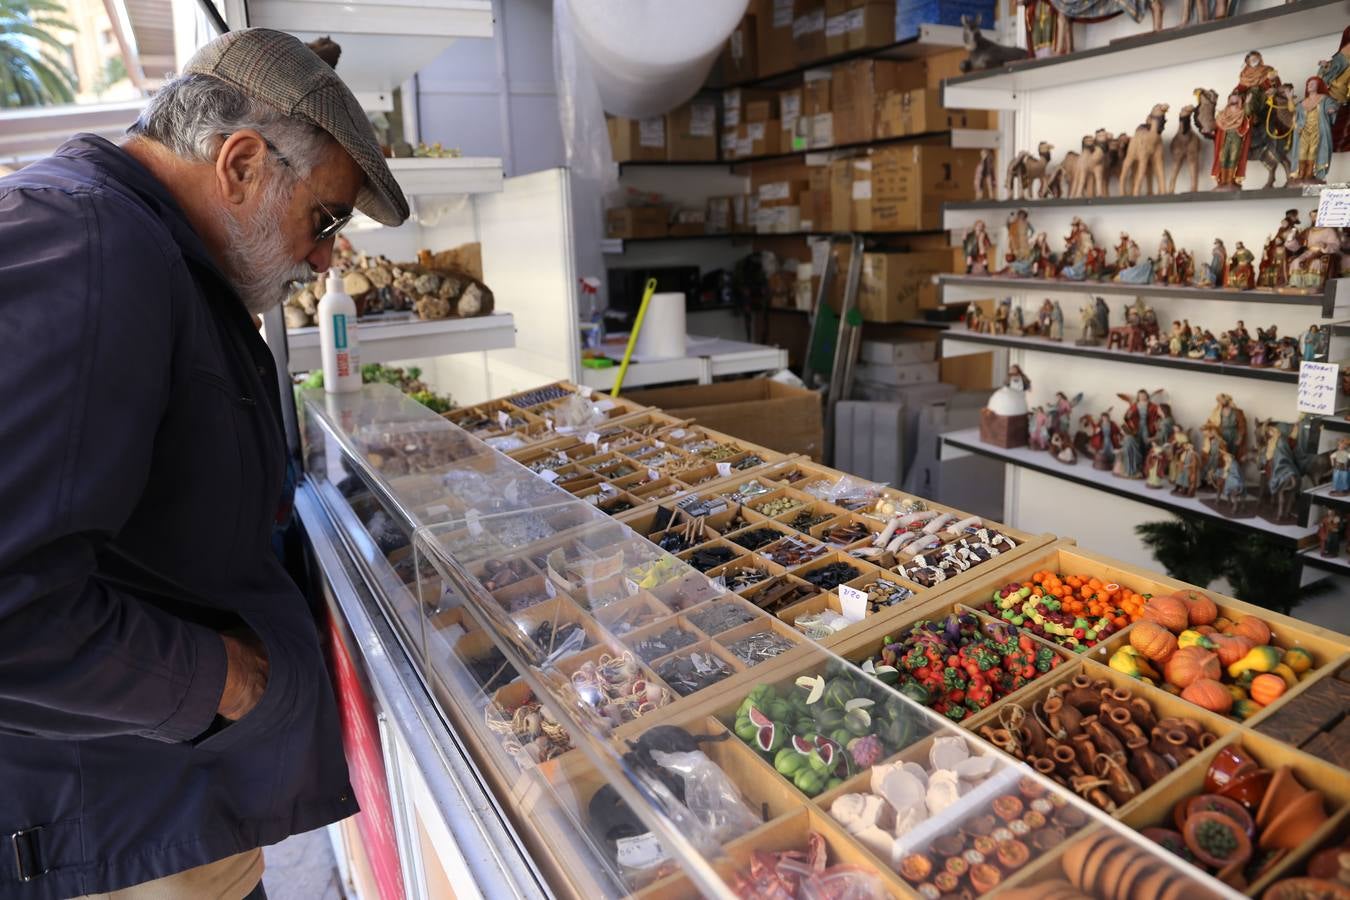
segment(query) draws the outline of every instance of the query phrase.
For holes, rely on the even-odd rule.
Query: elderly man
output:
[[[348,816],[355,810],[316,621],[303,595],[271,548],[273,524],[287,517],[286,460],[274,364],[254,318],[282,300],[288,282],[328,267],[334,238],[356,207],[388,225],[402,222],[408,209],[356,100],[328,66],[292,36],[260,29],[227,34],[200,51],[153,100],[121,147],[90,135],[75,136],[52,156],[0,180],[0,344],[7,386],[0,415],[0,898],[261,898],[261,846]]]

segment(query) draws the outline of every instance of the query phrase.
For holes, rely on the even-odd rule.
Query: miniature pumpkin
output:
[[[1242,659],[1229,665],[1228,672],[1230,677],[1238,679],[1249,673],[1255,675],[1273,671],[1282,660],[1278,648],[1267,645],[1253,647]]]
[[[1194,627],[1194,630],[1205,635],[1211,636],[1220,633],[1211,625],[1199,625]]]
[[[1188,609],[1189,622],[1190,626],[1209,625],[1215,621],[1218,615],[1218,607],[1206,594],[1195,590],[1177,591],[1173,596],[1185,603]]]
[[[1142,612],[1142,617],[1147,620],[1158,624],[1172,632],[1177,633],[1185,629],[1189,623],[1189,613],[1187,605],[1178,598],[1171,596],[1152,597],[1144,606]]]
[[[1268,625],[1260,618],[1253,616],[1244,616],[1235,623],[1229,631],[1229,634],[1246,637],[1252,641],[1255,646],[1264,645],[1269,643],[1271,635]]]
[[[1247,637],[1215,634],[1210,636],[1211,641],[1215,644],[1215,650],[1218,655],[1220,662],[1225,667],[1230,666],[1242,659],[1254,646]]]
[[[1138,621],[1130,631],[1130,645],[1147,658],[1156,662],[1165,662],[1178,648],[1178,639],[1165,628],[1151,621]]]
[[[1298,675],[1310,670],[1314,663],[1312,656],[1309,651],[1302,647],[1292,647],[1286,651],[1283,660],[1284,664],[1288,665],[1291,670]]]
[[[1216,713],[1226,714],[1231,710],[1233,703],[1232,697],[1223,684],[1216,680],[1208,678],[1199,678],[1188,685],[1181,693],[1181,698]]]
[[[1260,705],[1249,699],[1244,698],[1235,700],[1231,712],[1232,715],[1239,720],[1244,720],[1254,715],[1262,709]]]
[[[1168,660],[1165,667],[1165,676],[1168,682],[1184,689],[1196,681],[1202,679],[1218,680],[1221,676],[1222,671],[1217,655],[1200,647],[1188,647],[1177,650]]]
[[[1280,697],[1286,691],[1287,686],[1283,678],[1275,674],[1267,673],[1256,676],[1251,685],[1249,693],[1252,700],[1264,706],[1269,704]]]
[[[1226,634],[1233,624],[1233,621],[1224,616],[1220,616],[1211,623],[1216,629]]]

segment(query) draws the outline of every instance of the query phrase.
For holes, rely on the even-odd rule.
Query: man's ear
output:
[[[242,129],[229,135],[223,140],[215,162],[215,175],[222,196],[226,202],[240,206],[251,197],[262,182],[269,152],[265,140],[260,133],[252,129]]]

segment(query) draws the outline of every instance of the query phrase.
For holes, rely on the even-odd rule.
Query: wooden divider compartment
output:
[[[545,622],[553,623],[555,635],[558,626],[568,624],[579,625],[586,635],[586,644],[576,652],[584,651],[607,640],[610,636],[566,594],[560,594],[556,598],[532,606],[513,616],[515,622],[525,634],[531,635]],[[548,648],[542,647],[546,652]]]
[[[807,565],[821,558],[829,555],[829,548],[805,535],[794,533],[755,551],[757,555],[790,571]],[[804,554],[807,558],[794,561],[787,557]]]
[[[652,661],[651,668],[675,694],[681,697],[694,697],[706,691],[716,690],[736,674],[747,670],[747,666],[714,640],[705,639],[695,644],[690,645]],[[725,676],[701,688],[685,693],[679,687],[672,679],[666,679],[662,674],[663,668],[673,660],[690,657],[695,652],[701,654],[710,655],[721,661],[728,672]]]
[[[796,567],[791,571],[794,576],[814,586],[823,593],[836,592],[839,584],[854,586],[868,575],[880,574],[881,570],[871,564],[842,552],[833,551],[809,563]],[[856,570],[857,574],[845,581],[826,586],[815,585],[807,576],[811,573],[837,563],[846,564]]]
[[[771,541],[761,544],[754,548],[746,547],[749,551],[757,555],[764,549],[783,537],[792,536],[799,536],[796,532],[786,526],[750,512],[747,518],[752,515],[759,521],[752,521],[742,528],[723,533],[725,537],[740,546],[746,546],[737,542],[737,537],[751,531],[766,530],[775,532],[780,536]]]
[[[803,508],[815,502],[814,498],[790,488],[778,488],[766,494],[756,496],[746,504],[751,511],[771,519],[787,524],[787,517],[794,517],[801,512]],[[789,509],[778,512],[770,512],[765,509],[766,505],[776,502],[792,502],[797,504]]]
[[[652,593],[664,604],[673,610],[682,611],[705,602],[722,594],[705,576],[686,567],[687,574],[672,581],[653,588]]]
[[[729,563],[748,560],[751,555],[746,549],[724,538],[715,537],[700,544],[678,553],[677,557],[689,564],[691,568],[706,574],[714,569],[719,568]],[[731,558],[703,570],[693,564],[692,557],[697,552],[710,549],[716,547],[732,553]]]
[[[1065,685],[1081,672],[1094,681],[1104,680],[1113,688],[1122,688],[1148,702],[1157,718],[1173,717],[1193,719],[1206,731],[1214,735],[1216,742],[1226,739],[1239,729],[1236,723],[1222,716],[1196,707],[1167,692],[1088,659],[1080,659],[1075,663],[1062,665],[1034,683],[1029,691],[994,704],[969,720],[967,727],[988,742],[985,728],[997,728],[1004,722],[1012,707],[1018,707],[1030,716],[1033,706],[1042,703],[1053,688]],[[1114,810],[1102,810],[1121,819],[1157,793],[1169,793],[1186,764],[1185,762]],[[1071,791],[1073,786],[1061,783],[1065,789]]]
[[[593,616],[597,623],[616,638],[622,639],[633,631],[662,621],[674,614],[647,591],[640,591],[625,599],[617,601],[593,612]]]
[[[833,506],[823,501],[809,500],[804,505],[774,519],[799,533],[812,535],[816,528],[823,524],[834,520],[845,514],[841,508]],[[806,521],[812,523],[803,527]]]
[[[729,584],[729,580],[735,572],[743,570],[752,570],[763,573],[764,577],[740,590],[749,590],[771,579],[776,576],[784,574],[786,570],[781,567],[742,550],[743,555],[729,562],[708,571],[707,576],[712,579],[722,578],[728,591],[739,592]]]
[[[775,618],[768,616],[764,616],[735,628],[724,631],[713,639],[723,646],[729,648],[738,641],[753,635],[768,631],[786,639],[795,647],[804,643],[806,639],[792,628]],[[761,660],[756,662],[745,662],[746,667],[752,669],[769,660]],[[791,652],[791,647],[783,653]]]
[[[808,583],[790,574],[785,573],[758,584],[742,592],[741,596],[766,615],[777,616],[782,610],[771,611],[760,605],[758,598],[767,589],[771,586],[785,581],[812,590],[819,590]],[[814,596],[809,596],[782,608],[786,609],[814,599]],[[819,596],[818,592],[815,596]]]
[[[684,614],[677,614],[644,627],[627,633],[620,638],[621,643],[645,663],[649,664],[653,661],[706,640],[708,636],[687,620]],[[673,628],[688,634],[692,639],[689,643],[674,651],[652,655],[648,661],[638,654],[638,644],[649,638],[659,635]]]
[[[877,520],[861,516],[854,513],[844,513],[809,529],[811,536],[830,546],[843,550],[871,546],[873,538],[884,530],[885,525]],[[866,529],[866,535],[847,541],[837,542],[826,536],[833,529],[850,525],[859,526]]]
[[[1178,770],[1167,794],[1155,793],[1136,806],[1122,820],[1136,831],[1155,826],[1174,829],[1173,810],[1177,803],[1205,792],[1206,773],[1212,761],[1227,746],[1239,747],[1255,759],[1259,766],[1273,771],[1282,766],[1289,766],[1298,781],[1305,789],[1322,791],[1325,819],[1303,843],[1314,847],[1338,826],[1337,813],[1350,806],[1350,779],[1343,770],[1322,760],[1265,736],[1243,729],[1238,729]],[[1283,858],[1239,888],[1257,895],[1286,869]],[[1256,860],[1260,852],[1254,839],[1252,860]]]
[[[735,594],[729,593],[720,598],[712,600],[686,610],[685,615],[701,631],[713,638],[740,625],[735,625],[717,630],[711,630],[711,626],[706,627],[697,621],[701,615],[723,606],[730,606],[739,610],[748,617],[747,622],[757,621],[764,613],[752,604]]]

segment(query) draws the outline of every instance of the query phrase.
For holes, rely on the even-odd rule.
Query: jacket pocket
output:
[[[296,668],[303,668],[304,653],[299,652],[292,639],[276,626],[271,617],[257,610],[239,609],[238,613],[245,623],[260,639],[266,648],[269,668],[268,681],[261,697],[252,710],[196,745],[197,750],[209,753],[224,753],[244,739],[252,739],[284,726],[293,718],[297,710],[296,689],[302,675]]]
[[[190,378],[195,381],[212,387],[222,392],[237,406],[244,408],[250,408],[256,405],[256,400],[233,384],[222,375],[212,370],[198,368],[191,371]]]

